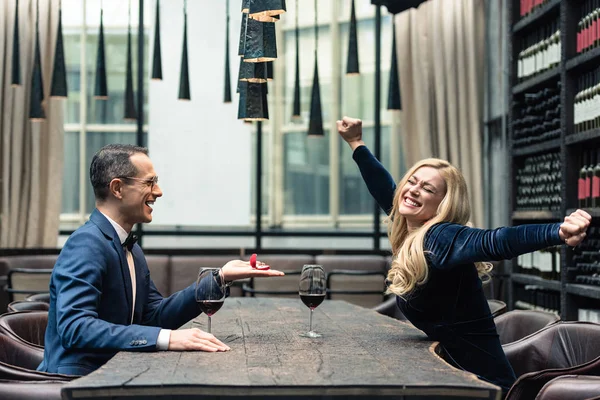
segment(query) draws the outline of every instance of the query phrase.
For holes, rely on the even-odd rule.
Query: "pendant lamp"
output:
[[[162,71],[162,63],[160,25],[160,0],[156,0],[156,16],[155,21],[154,44],[153,57],[152,72],[151,79],[156,80],[163,80]]]
[[[351,0],[351,14],[349,30],[349,41],[347,59],[347,66],[346,75],[359,75],[359,70],[358,47],[357,45],[358,41],[357,36],[357,25],[355,9],[355,1]]]
[[[59,7],[57,36],[55,50],[53,72],[51,84],[51,90],[50,97],[66,98],[68,92],[67,87],[66,70],[64,52],[64,47],[62,25],[62,0],[59,0]]]
[[[318,59],[317,55],[318,43],[317,4],[317,0],[314,1],[315,15],[315,54],[314,71],[313,84],[311,94],[310,117],[309,116],[308,137],[323,137],[324,135],[321,101],[320,96],[320,88],[318,70]]]
[[[267,83],[261,83],[243,82],[240,82],[240,98],[238,108],[238,119],[242,119],[246,121],[261,121],[268,120],[267,87]]]
[[[388,103],[387,110],[402,110],[401,99],[399,79],[399,75],[397,59],[396,40],[396,36],[395,21],[392,17],[393,23],[392,55],[391,62],[389,81],[388,98]]]
[[[295,52],[296,50],[295,59],[295,79],[293,99],[293,104],[292,119],[299,119],[301,116],[300,88],[300,77],[299,48],[299,38],[298,15],[298,4],[299,0],[296,0],[295,14]]]
[[[137,115],[135,106],[133,86],[132,58],[131,39],[131,0],[129,0],[129,18],[128,25],[127,48],[126,78],[125,100],[124,120],[134,121],[137,119]]]
[[[45,119],[45,114],[42,103],[44,98],[40,51],[39,34],[39,0],[36,1],[36,20],[34,64],[32,74],[30,104],[29,117],[31,121],[41,121]]]
[[[13,47],[12,60],[11,83],[12,86],[20,86],[21,84],[20,54],[19,25],[19,0],[16,0],[13,33]]]
[[[229,47],[229,23],[230,19],[229,12],[229,0],[225,0],[226,4],[226,24],[225,47],[225,65],[224,99],[224,103],[231,103],[232,100],[231,95],[230,70]]]
[[[188,62],[187,39],[187,0],[184,0],[184,22],[183,45],[181,63],[180,73],[179,94],[178,98],[181,100],[191,100],[190,92],[189,75]]]
[[[275,24],[271,22],[262,22],[252,19],[247,20],[244,54],[244,62],[261,62],[272,61],[277,58],[276,38],[275,29]]]
[[[274,16],[282,14],[286,12],[286,4],[285,0],[250,0],[249,5],[249,14],[251,18],[259,19],[262,16]]]
[[[103,17],[103,12],[102,1],[101,4],[100,25],[99,27],[98,44],[96,66],[96,75],[94,95],[96,99],[104,100],[108,99],[107,80],[106,74],[105,51],[104,40]]]

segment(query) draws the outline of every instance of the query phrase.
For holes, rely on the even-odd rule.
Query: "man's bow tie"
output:
[[[131,232],[130,232],[128,236],[122,245],[128,249],[131,253],[131,251],[135,243],[137,242],[138,238],[136,235]]]

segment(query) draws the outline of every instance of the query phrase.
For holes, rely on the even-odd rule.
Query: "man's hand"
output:
[[[590,224],[592,217],[585,211],[579,209],[564,218],[564,222],[560,225],[559,234],[560,238],[569,246],[575,247],[576,246],[583,241],[586,236],[586,232]]]
[[[221,270],[225,281],[231,281],[255,277],[265,277],[282,276],[285,274],[281,271],[270,269],[253,269],[250,262],[239,260],[233,260],[224,265]],[[258,260],[257,264],[261,262]]]
[[[197,328],[190,328],[192,329],[171,330],[168,350],[180,351],[183,350],[193,350],[210,352],[225,351],[229,351],[230,347],[226,345],[212,335]]]
[[[358,147],[365,144],[362,140],[362,121],[359,119],[351,118],[346,116],[342,118],[344,119],[336,121],[338,132],[343,139],[348,143],[353,151]]]

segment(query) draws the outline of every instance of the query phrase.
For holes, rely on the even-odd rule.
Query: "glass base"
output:
[[[302,333],[298,336],[312,338],[317,338],[322,337],[322,335],[313,331],[308,331],[310,332]]]

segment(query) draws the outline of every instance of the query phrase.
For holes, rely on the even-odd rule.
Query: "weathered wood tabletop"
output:
[[[256,298],[228,298],[221,310],[212,317],[213,333],[231,347],[231,351],[222,353],[188,352],[154,352],[148,353],[120,352],[104,366],[87,376],[71,382],[63,388],[63,399],[110,399],[120,398],[159,399],[226,398],[230,397],[281,398],[299,397],[312,399],[328,397],[361,398],[384,397],[406,399],[418,398],[497,399],[500,395],[499,388],[478,379],[474,375],[451,367],[434,353],[435,343],[411,325],[380,315],[376,312],[341,301],[326,301],[314,311],[313,328],[324,336],[316,339],[302,338],[298,334],[308,330],[309,309],[298,299]],[[205,329],[207,316],[202,315],[187,324]]]

